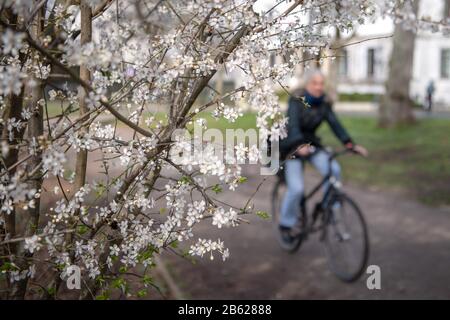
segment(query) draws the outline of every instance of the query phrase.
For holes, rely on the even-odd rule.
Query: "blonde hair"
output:
[[[306,86],[314,77],[319,76],[325,79],[325,77],[321,70],[317,68],[311,68],[306,70],[303,76],[304,81],[303,85]]]

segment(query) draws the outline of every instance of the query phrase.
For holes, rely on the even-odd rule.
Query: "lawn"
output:
[[[413,126],[384,129],[377,127],[376,118],[368,117],[340,116],[341,120],[351,135],[357,143],[365,146],[370,152],[369,159],[353,156],[342,157],[340,161],[343,167],[344,179],[358,185],[369,186],[387,190],[400,190],[424,203],[431,205],[450,205],[450,119],[421,119]],[[203,112],[195,117],[201,117],[207,120],[209,128],[217,128],[223,131],[227,129],[247,129],[256,127],[255,113],[246,113],[232,124],[224,119],[215,120],[208,112]],[[336,147],[340,145],[326,124],[319,129],[319,134],[323,139],[325,145]],[[60,108],[56,103],[50,103],[49,108],[50,114],[57,113]],[[159,112],[155,115],[158,120],[166,121],[165,115]]]
[[[341,117],[342,122],[357,143],[365,146],[370,152],[369,158],[365,159],[358,157],[346,157],[342,159],[342,163],[344,171],[344,178],[361,185],[374,186],[388,190],[393,189],[400,189],[406,191],[410,195],[416,197],[422,202],[431,205],[450,204],[450,119],[423,119],[413,126],[384,129],[377,127],[375,118],[361,117]],[[327,145],[335,146],[339,145],[328,127],[324,125],[320,129],[323,140]]]
[[[390,129],[379,128],[376,124],[376,118],[368,117],[340,116],[341,120],[355,141],[368,149],[371,155],[367,158],[352,156],[343,157],[340,161],[343,167],[344,179],[358,185],[369,186],[386,190],[398,190],[429,205],[450,205],[450,119],[422,119],[412,126],[407,126]],[[201,116],[207,118],[209,127],[215,127],[223,130],[227,128],[238,128],[247,129],[255,126],[255,114],[246,113],[234,123],[230,124],[224,120],[215,120],[205,115]],[[341,145],[334,136],[328,126],[324,123],[319,130],[319,134],[323,139],[324,144],[333,147],[338,147]]]

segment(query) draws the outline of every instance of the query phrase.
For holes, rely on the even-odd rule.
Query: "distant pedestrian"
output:
[[[435,81],[431,80],[428,85],[426,89],[426,101],[425,110],[429,112],[433,111],[432,110],[433,102],[433,96],[435,91],[435,87],[434,82]]]

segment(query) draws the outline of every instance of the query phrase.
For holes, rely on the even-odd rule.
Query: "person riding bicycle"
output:
[[[355,144],[332,110],[332,103],[324,93],[325,80],[324,75],[318,70],[312,70],[306,73],[304,89],[297,90],[289,99],[287,115],[288,119],[287,129],[288,133],[287,137],[280,141],[280,150],[282,157],[294,154],[293,159],[287,159],[284,165],[284,175],[287,186],[287,191],[282,202],[279,226],[282,235],[283,241],[290,242],[294,239],[292,228],[297,225],[301,199],[304,191],[303,170],[303,160],[309,161],[324,177],[329,171],[329,155],[324,149],[316,132],[323,121],[327,122],[338,139],[348,148],[362,155],[366,156],[368,152],[364,147]],[[336,179],[340,179],[340,166],[334,159],[331,163],[331,172]]]

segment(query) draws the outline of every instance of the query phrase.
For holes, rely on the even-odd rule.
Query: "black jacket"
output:
[[[332,103],[325,97],[320,105],[312,106],[305,104],[301,98],[296,98],[304,96],[304,92],[298,92],[295,96],[291,96],[289,99],[287,115],[288,119],[287,129],[288,131],[288,136],[284,139],[280,141],[280,147],[281,157],[284,158],[290,153],[294,151],[300,145],[309,143],[314,146],[321,148],[320,138],[316,135],[316,131],[324,120],[329,124],[332,130],[339,140],[344,144],[352,141],[347,132],[341,124],[332,109]]]

